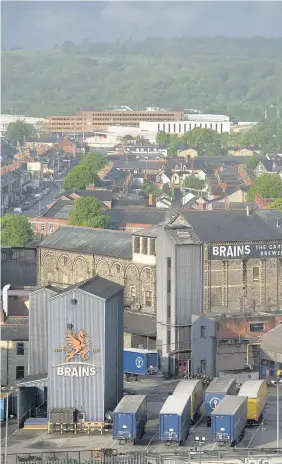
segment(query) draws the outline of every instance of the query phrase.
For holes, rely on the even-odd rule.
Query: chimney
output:
[[[148,206],[153,206],[154,198],[153,199],[153,194],[151,194],[153,193],[149,194],[148,202]]]
[[[5,322],[5,314],[3,310],[0,312],[0,325],[3,325]]]
[[[249,206],[247,204],[246,209],[246,215],[249,216],[250,214]]]

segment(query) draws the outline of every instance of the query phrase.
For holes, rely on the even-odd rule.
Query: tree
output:
[[[143,187],[142,185],[142,190],[145,196],[147,197],[151,194],[155,197],[159,195],[160,195],[161,191],[157,186],[157,185],[149,183],[148,181],[144,180]]]
[[[259,162],[257,158],[252,156],[248,159],[247,160],[245,163],[246,167],[250,169],[251,171],[255,171],[254,170],[256,167],[258,163]]]
[[[6,214],[1,220],[1,240],[2,246],[27,246],[31,241],[33,237],[33,232],[27,218],[22,215],[16,215]]]
[[[35,134],[35,130],[33,126],[30,124],[28,124],[23,121],[18,120],[14,122],[13,122],[8,125],[7,132],[7,138],[10,140],[15,140],[20,142],[22,145],[24,141],[30,137]]]
[[[197,190],[201,190],[203,189],[205,185],[205,181],[198,178],[193,174],[191,174],[184,179],[183,185],[185,188],[189,188]]]
[[[91,184],[92,181],[93,183],[93,176],[92,178],[91,173],[85,166],[81,165],[79,165],[72,168],[67,175],[64,180],[63,188],[66,190],[71,189],[76,189],[78,190],[85,189],[87,185]]]
[[[165,193],[171,197],[172,197],[172,190],[169,185],[170,184],[165,183],[163,186],[162,192]]]
[[[161,147],[166,147],[169,145],[170,139],[170,135],[168,133],[161,131],[163,132],[158,132],[157,136],[156,137],[156,143]]]
[[[282,211],[282,197],[280,198],[278,198],[268,206],[272,207],[271,208],[279,210],[281,213]]]
[[[99,153],[93,152],[88,152],[82,159],[80,165],[76,166],[70,170],[65,179],[63,185],[64,189],[85,189],[89,185],[94,183],[95,186],[100,186],[101,182],[97,174],[102,168],[106,166],[107,162]]]
[[[94,197],[81,197],[76,200],[74,204],[74,209],[69,213],[68,220],[70,224],[88,227],[99,228],[106,228],[109,222],[109,218],[103,214],[102,207],[102,203]]]
[[[282,180],[278,174],[263,174],[263,175],[255,179],[254,184],[248,189],[246,197],[247,201],[254,201],[257,194],[264,198],[282,198]]]

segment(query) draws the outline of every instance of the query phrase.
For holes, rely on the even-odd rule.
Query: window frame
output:
[[[25,352],[25,349],[24,342],[17,342],[16,347],[16,355],[19,356],[24,356]],[[23,352],[20,352],[21,351]]]
[[[264,332],[265,330],[265,323],[263,322],[250,322],[249,327],[249,331],[252,332]],[[254,327],[258,327],[255,329],[254,331]],[[260,326],[262,328],[257,328]]]
[[[22,380],[25,376],[25,366],[19,365],[21,366],[16,366],[16,380]],[[22,370],[22,376],[19,375],[20,369]]]
[[[258,266],[254,266],[253,269],[253,281],[260,281],[260,267]],[[255,276],[255,269],[257,272],[257,276]]]

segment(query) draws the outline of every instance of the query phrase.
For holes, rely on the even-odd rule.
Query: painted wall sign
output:
[[[282,240],[280,241],[264,244],[249,244],[245,243],[241,244],[219,245],[209,245],[209,260],[220,260],[243,259],[262,259],[269,258],[282,257]]]
[[[93,364],[88,362],[90,353],[96,353],[100,352],[100,349],[91,349],[91,339],[87,333],[83,330],[79,330],[77,333],[73,331],[66,330],[65,345],[55,349],[52,351],[59,353],[65,352],[65,362],[55,366],[57,375],[68,377],[88,377],[96,375],[96,366]]]

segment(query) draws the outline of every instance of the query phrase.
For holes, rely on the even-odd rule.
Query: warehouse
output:
[[[256,313],[264,311],[279,311],[282,303],[282,261],[281,257],[282,237],[282,214],[274,210],[261,210],[250,212],[224,210],[226,211],[187,211],[174,216],[168,224],[150,228],[134,234],[134,247],[137,239],[137,250],[142,249],[142,241],[147,237],[156,238],[157,322],[157,346],[164,355],[177,350],[187,351],[182,356],[182,361],[190,360],[192,315],[208,314],[230,314],[243,312]]]
[[[72,408],[83,414],[84,420],[91,421],[104,421],[106,412],[114,409],[122,396],[123,382],[123,286],[97,276],[61,290],[51,287],[38,290],[31,295],[30,322],[29,376],[23,380],[19,386],[19,409],[22,417],[28,409],[38,407],[46,398],[46,386],[47,388],[47,416],[49,420],[54,409],[61,409],[65,410]]]

